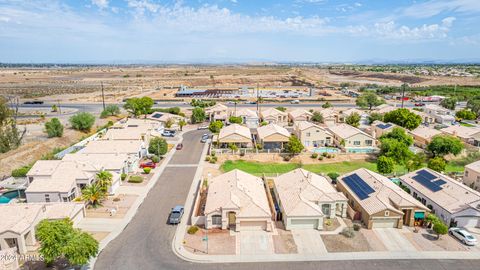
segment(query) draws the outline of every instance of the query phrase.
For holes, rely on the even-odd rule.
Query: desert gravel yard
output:
[[[281,222],[277,222],[277,229],[278,235],[273,235],[274,251],[277,254],[287,254],[298,253],[296,244],[293,236],[291,232],[292,231],[287,231],[283,229],[283,224],[282,226]]]
[[[119,195],[110,197],[102,202],[102,206],[95,208],[90,208],[86,209],[86,217],[91,218],[114,218],[118,219],[123,218],[138,197],[137,195],[133,195],[119,194]],[[110,211],[111,209],[115,209],[116,213],[111,216]]]
[[[213,229],[208,231],[208,255],[232,255],[236,254],[236,236],[230,234],[228,230]],[[190,234],[186,233],[184,240],[184,247],[189,251],[196,254],[207,254],[207,244],[205,240],[206,233],[204,229],[200,229],[194,234]]]

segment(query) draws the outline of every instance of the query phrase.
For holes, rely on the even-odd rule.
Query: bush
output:
[[[319,156],[318,160],[319,159],[321,161],[325,158],[323,156]]]
[[[116,197],[112,200],[115,202],[117,202],[121,200],[119,197]]]
[[[121,180],[124,181],[126,179],[127,175],[128,174],[122,173],[121,176]]]
[[[45,123],[45,129],[49,138],[54,137],[62,137],[64,129],[64,128],[60,121],[56,118],[52,118],[50,121]]]
[[[158,163],[160,161],[160,157],[156,155],[154,155],[155,156],[152,156],[151,160],[153,161],[151,162]]]
[[[337,179],[340,175],[337,173],[335,172],[331,172],[327,174],[333,181],[336,181]]]
[[[323,157],[327,157],[328,155],[328,153],[324,152],[322,154]]]
[[[28,165],[26,166],[25,166],[15,169],[11,172],[11,175],[14,177],[26,177],[26,175],[31,168],[31,167],[32,166]]]
[[[95,117],[91,114],[87,112],[83,112],[75,114],[71,117],[70,117],[69,121],[72,126],[73,129],[81,131],[86,132],[90,131],[91,128],[95,122]]]
[[[283,158],[284,161],[290,161],[291,160],[291,156],[289,155],[285,155]]]
[[[165,155],[168,149],[168,145],[165,139],[159,137],[155,137],[149,142],[148,152],[154,154],[158,156]]]
[[[198,226],[193,225],[195,226],[190,226],[187,231],[188,234],[192,235],[196,233],[199,229]]]
[[[355,233],[353,229],[351,228],[344,228],[341,233],[344,236],[348,238],[353,238],[355,235]]]
[[[361,225],[356,223],[354,224],[353,225],[353,230],[355,231],[359,231],[361,229]]]
[[[318,154],[317,153],[313,153],[311,156],[312,159],[316,159],[318,156]]]
[[[331,219],[326,219],[325,222],[325,226],[327,226],[327,227],[332,225],[333,224]]]
[[[143,177],[136,175],[132,175],[134,176],[130,176],[128,180],[129,183],[142,183],[143,181]]]
[[[205,159],[205,161],[208,161],[206,162],[210,161],[210,156],[206,156]]]
[[[240,154],[239,154],[241,157],[245,156],[245,152],[240,152]]]
[[[148,167],[144,167],[146,168],[143,168],[143,170],[145,174],[149,174],[150,173],[152,169]]]
[[[107,105],[105,109],[106,110],[103,110],[100,116],[101,118],[105,118],[109,116],[115,116],[120,114],[120,108],[116,105]]]

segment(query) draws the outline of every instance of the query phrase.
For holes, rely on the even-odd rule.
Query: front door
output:
[[[236,224],[236,216],[235,212],[229,212],[228,215],[228,220],[229,228],[234,228]]]

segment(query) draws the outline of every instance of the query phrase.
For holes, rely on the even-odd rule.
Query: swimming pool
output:
[[[0,195],[0,204],[6,204],[10,202],[11,200],[16,198],[19,197],[19,191],[17,190],[11,190],[13,191],[8,191]]]
[[[338,153],[339,151],[339,149],[331,147],[319,147],[312,149],[312,152],[317,153]]]

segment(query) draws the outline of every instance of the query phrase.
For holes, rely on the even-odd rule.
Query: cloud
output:
[[[393,21],[375,23],[373,31],[369,34],[373,34],[379,37],[384,38],[395,40],[415,41],[420,40],[424,40],[439,39],[446,38],[449,31],[452,25],[455,20],[455,17],[447,17],[442,20],[440,24],[426,24],[419,26],[414,27],[410,27],[403,25],[398,25]]]
[[[101,9],[105,9],[108,8],[109,4],[109,1],[107,0],[91,0],[91,3]]]
[[[402,14],[406,16],[418,18],[428,18],[433,16],[438,15],[444,12],[448,12],[471,13],[480,12],[480,0],[433,0],[427,2],[414,4],[402,10]]]
[[[126,0],[127,2],[128,7],[132,8],[136,11],[137,15],[144,15],[145,11],[148,11],[153,13],[157,12],[160,7],[160,5],[152,2],[148,0]]]

